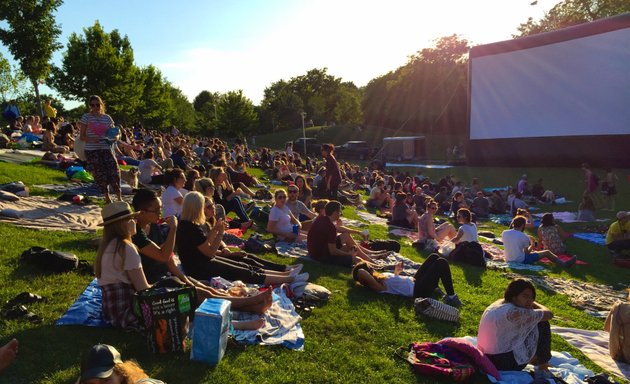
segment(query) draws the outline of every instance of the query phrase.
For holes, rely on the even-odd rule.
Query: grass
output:
[[[0,344],[15,336],[21,341],[18,359],[0,378],[2,383],[73,383],[78,374],[81,353],[95,343],[102,342],[112,344],[121,350],[124,358],[134,358],[155,377],[170,383],[356,383],[407,383],[411,382],[432,383],[436,380],[414,375],[405,362],[393,356],[396,349],[413,341],[435,341],[448,336],[475,335],[480,317],[485,307],[501,296],[509,279],[501,272],[460,265],[451,266],[456,291],[464,303],[459,325],[415,318],[411,299],[388,295],[378,295],[352,284],[349,270],[307,262],[305,268],[310,274],[312,282],[325,286],[334,293],[328,303],[317,308],[301,322],[306,337],[305,352],[290,351],[282,347],[228,347],[227,354],[218,366],[212,367],[190,361],[187,354],[153,355],[147,351],[142,335],[114,330],[71,326],[54,326],[54,321],[62,315],[93,278],[88,275],[76,273],[54,274],[42,273],[19,262],[19,255],[30,246],[38,245],[58,250],[72,252],[93,263],[96,249],[91,242],[94,235],[81,233],[38,231],[18,228],[8,224],[0,224],[0,298],[5,301],[23,291],[38,293],[48,298],[46,302],[33,304],[28,307],[45,320],[41,325],[0,319]],[[474,168],[458,167],[446,171],[428,170],[424,173],[435,179],[447,172],[467,181],[478,175],[486,186],[512,184],[525,171],[532,177],[543,176],[548,185],[564,193],[572,200],[582,188],[580,171],[576,169],[538,169]],[[576,266],[568,271],[549,266],[547,275],[608,284],[627,284],[630,278],[630,270],[611,267],[611,259],[602,247],[576,239],[568,239],[568,250],[588,262],[589,266]],[[538,299],[556,313],[552,324],[588,329],[602,329],[603,321],[589,316],[570,305],[566,297],[538,291]],[[35,165],[22,166],[0,163],[0,183],[20,179],[28,184],[65,181],[62,172]],[[553,350],[568,351],[596,373],[602,370],[559,337],[553,336]],[[625,180],[628,169],[617,173],[623,181],[619,187],[618,207],[627,207],[630,188]],[[402,254],[421,262],[427,255],[416,251],[403,239]],[[387,238],[386,228],[372,223],[369,227],[372,238]],[[485,228],[499,234],[505,227],[484,223]],[[271,260],[284,263],[294,262],[271,254],[265,254]],[[575,204],[549,207],[555,210],[575,210]],[[345,208],[344,217],[358,218],[352,208]],[[582,225],[576,224],[565,228],[578,231]],[[474,382],[485,383],[485,378],[477,376]],[[602,218],[612,213],[601,213]]]

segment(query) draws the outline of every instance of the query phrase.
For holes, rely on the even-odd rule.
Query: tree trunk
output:
[[[37,80],[31,80],[34,87],[35,92],[36,96],[36,102],[39,109],[39,114],[42,118],[43,116],[43,109],[42,104],[40,99],[39,84]]]

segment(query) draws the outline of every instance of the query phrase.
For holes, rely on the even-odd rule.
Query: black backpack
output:
[[[55,272],[68,272],[77,269],[79,264],[79,260],[76,255],[57,251],[53,251],[42,247],[31,247],[22,253],[21,260],[23,261],[39,267],[45,270]]]
[[[395,240],[373,240],[368,242],[368,246],[370,250],[377,251],[381,251],[385,250],[389,251],[400,252],[401,246],[399,242]]]
[[[480,244],[477,242],[469,242],[465,241],[458,244],[457,245],[450,254],[448,258],[452,261],[459,262],[476,266],[485,267],[486,265],[484,251]]]

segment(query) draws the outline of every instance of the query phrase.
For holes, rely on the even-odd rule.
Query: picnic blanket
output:
[[[419,239],[418,232],[414,230],[398,227],[394,226],[390,226],[389,233],[389,234],[401,237],[405,237],[411,239],[409,240],[415,241]]]
[[[546,269],[542,266],[538,265],[527,264],[512,262],[507,262],[500,260],[486,260],[486,266],[488,269],[503,270],[521,270],[538,271],[542,271]]]
[[[607,313],[614,303],[621,300],[626,300],[628,294],[626,290],[615,290],[612,286],[589,283],[574,280],[544,276],[532,276],[525,277],[547,292],[567,295],[572,305],[585,311],[590,314],[595,312],[608,314]],[[513,278],[522,276],[509,273],[508,277]]]
[[[99,187],[93,183],[71,182],[70,183],[60,184],[42,184],[34,185],[34,187],[62,193],[78,195],[78,194],[93,197],[103,197]],[[123,195],[123,199],[131,201],[131,197],[128,196],[133,194],[133,188],[125,183],[121,183],[121,190]]]
[[[55,325],[82,325],[92,327],[111,327],[103,318],[102,311],[102,292],[95,277],[77,299],[70,307],[55,323]]]
[[[35,229],[90,232],[95,232],[98,228],[97,224],[101,221],[100,208],[95,205],[88,205],[84,206],[49,198],[37,196],[23,197],[19,200],[14,202],[0,201],[0,221],[11,223],[18,226]]]
[[[609,333],[602,330],[585,330],[555,326],[551,326],[552,333],[557,334],[573,346],[577,348],[596,364],[603,369],[616,375],[630,380],[630,365],[625,363],[620,362],[613,360],[609,353]]]
[[[378,224],[387,225],[388,219],[386,218],[380,217],[372,213],[364,211],[356,211],[356,213],[361,219],[366,221],[372,224]]]
[[[290,349],[303,351],[304,347],[304,334],[299,322],[301,318],[297,313],[293,304],[282,287],[278,287],[273,290],[273,303],[269,309],[262,317],[265,322],[264,326],[256,330],[232,330],[231,333],[237,342],[244,344],[277,345],[282,345]],[[233,320],[254,320],[260,318],[260,315],[244,312],[232,311]]]
[[[562,261],[566,262],[567,261],[573,257],[571,255],[561,254],[557,254],[556,256]],[[545,257],[538,261],[547,264],[552,264],[553,262],[549,259]],[[588,265],[588,263],[584,261],[580,260],[577,260],[576,263],[578,265]]]
[[[606,238],[606,234],[594,233],[574,233],[572,237],[588,241],[594,243],[598,245],[605,246],[606,244],[605,240]]]
[[[418,269],[420,268],[421,264],[405,257],[398,253],[390,252],[387,258],[374,261],[374,263],[380,265],[383,270],[388,271],[393,271],[396,264],[402,262],[403,264],[403,269],[400,274],[408,276],[414,276]],[[306,242],[293,243],[279,242],[275,244],[278,255],[286,257],[299,258],[314,261],[318,261],[309,257],[307,248],[306,247]]]
[[[356,220],[344,218],[342,220],[344,226],[359,227],[357,228],[365,227],[368,225],[367,224],[363,222]]]
[[[500,248],[496,245],[488,243],[483,242],[479,242],[483,250],[490,255],[493,260],[497,260],[501,261],[504,260],[503,249]]]
[[[554,220],[566,223],[585,222],[585,221],[577,219],[577,212],[559,211],[561,212],[552,212],[553,216],[554,216]],[[543,213],[532,214],[535,217],[541,218],[543,215]],[[610,219],[597,219],[596,222],[605,222]]]
[[[41,158],[44,152],[37,150],[22,150],[4,149],[0,149],[0,161],[9,163],[18,164],[25,164],[30,163]]]
[[[513,217],[509,214],[489,214],[488,219],[489,217],[489,220],[497,224],[501,224],[507,226],[509,226]]]

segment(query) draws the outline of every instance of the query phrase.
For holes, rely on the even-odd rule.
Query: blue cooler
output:
[[[196,309],[191,332],[192,345],[190,359],[197,361],[202,361],[215,366],[222,358],[225,352],[231,323],[230,301],[222,299],[205,299],[203,303]]]

